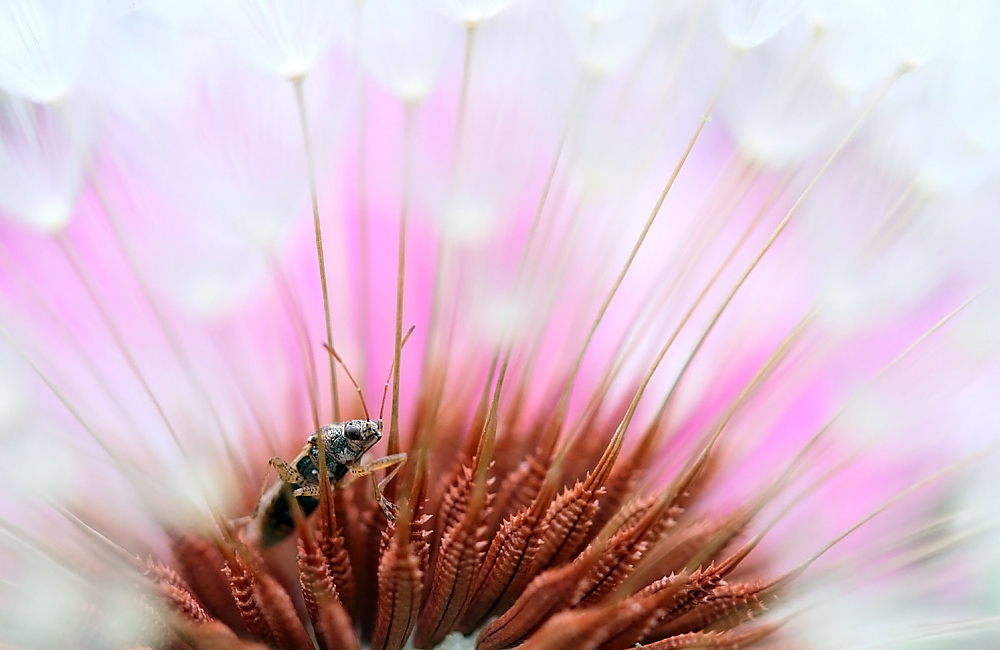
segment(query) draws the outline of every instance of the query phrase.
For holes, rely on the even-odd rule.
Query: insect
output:
[[[320,505],[320,474],[319,445],[323,446],[328,481],[334,486],[342,484],[348,476],[359,477],[372,475],[375,471],[395,466],[393,470],[375,486],[375,496],[387,517],[393,521],[397,507],[386,499],[383,492],[386,485],[395,475],[407,458],[407,453],[392,454],[363,464],[361,457],[382,438],[382,417],[388,385],[387,381],[378,420],[370,419],[360,388],[335,351],[327,349],[344,368],[358,392],[365,418],[325,425],[309,437],[302,451],[289,463],[278,457],[269,459],[269,468],[275,468],[280,480],[261,494],[251,516],[247,531],[250,538],[264,548],[275,545],[289,536],[295,528],[293,513],[285,487],[286,485],[306,518]]]

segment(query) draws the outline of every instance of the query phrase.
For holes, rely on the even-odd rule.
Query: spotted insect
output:
[[[304,516],[308,517],[320,504],[319,444],[322,439],[328,478],[333,486],[339,485],[350,475],[357,477],[367,476],[378,470],[395,466],[393,470],[375,486],[375,496],[388,518],[393,519],[396,506],[387,500],[383,493],[385,486],[396,474],[407,457],[406,453],[394,454],[365,463],[361,462],[362,456],[382,438],[382,418],[378,420],[356,420],[326,425],[309,437],[305,446],[298,456],[290,463],[276,457],[270,459],[269,465],[276,470],[280,480],[266,491],[250,520],[249,537],[265,549],[285,539],[295,528],[291,506],[284,492],[284,485],[288,486]]]
[[[381,469],[395,468],[375,486],[375,496],[387,517],[393,521],[397,507],[384,496],[384,488],[399,470],[407,458],[407,453],[393,454],[364,463],[361,458],[382,438],[382,412],[384,408],[386,392],[384,392],[378,421],[370,419],[360,388],[337,354],[329,350],[347,373],[358,392],[365,418],[326,425],[311,435],[302,451],[289,463],[278,457],[269,459],[269,468],[275,468],[280,480],[261,494],[250,518],[247,533],[250,540],[265,548],[275,545],[289,536],[295,528],[293,513],[285,486],[297,503],[303,515],[307,517],[320,505],[320,444],[323,445],[327,477],[333,487],[341,485],[351,477],[368,476]]]

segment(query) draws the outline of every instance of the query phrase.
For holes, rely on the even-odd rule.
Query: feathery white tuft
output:
[[[720,26],[729,44],[738,50],[750,50],[764,43],[790,22],[802,10],[802,0],[716,0],[717,14]]]
[[[56,233],[67,224],[74,212],[82,183],[88,154],[88,125],[75,106],[54,107],[0,93],[0,212],[36,230]]]
[[[379,83],[407,104],[417,104],[425,98],[434,86],[448,57],[456,54],[461,48],[462,30],[422,3],[416,3],[405,0],[372,0],[364,4],[360,34],[360,52],[367,71]]]
[[[106,11],[110,3],[103,0],[3,0],[0,4],[0,88],[39,103],[57,104],[72,93],[87,62],[93,37],[93,29],[99,21],[101,11]]]
[[[309,74],[337,40],[343,36],[350,22],[350,4],[344,0],[219,0],[208,3],[197,0],[170,0],[159,7],[167,15],[195,25],[216,39],[226,42],[233,50],[256,66],[291,80],[302,79]]]
[[[469,27],[473,27],[498,15],[516,0],[436,0],[437,7],[444,15]]]

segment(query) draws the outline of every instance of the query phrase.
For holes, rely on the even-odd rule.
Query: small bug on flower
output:
[[[358,392],[365,418],[326,425],[311,435],[302,451],[289,463],[278,457],[271,457],[268,465],[277,471],[280,480],[262,493],[250,517],[247,532],[250,539],[265,548],[275,545],[289,536],[295,528],[294,518],[285,487],[289,488],[303,515],[307,518],[320,504],[320,444],[323,445],[327,477],[333,487],[343,484],[349,474],[353,477],[368,476],[379,470],[395,466],[393,470],[375,486],[375,497],[388,519],[393,520],[397,506],[386,499],[383,492],[386,485],[395,475],[407,458],[407,453],[392,454],[363,464],[361,458],[382,438],[382,418],[388,386],[387,380],[378,420],[371,420],[360,388],[336,352],[328,348],[329,352],[342,366]]]

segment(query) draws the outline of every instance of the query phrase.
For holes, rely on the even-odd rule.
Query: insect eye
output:
[[[360,427],[353,423],[349,423],[345,425],[344,432],[348,439],[357,441],[362,439],[362,433]]]

